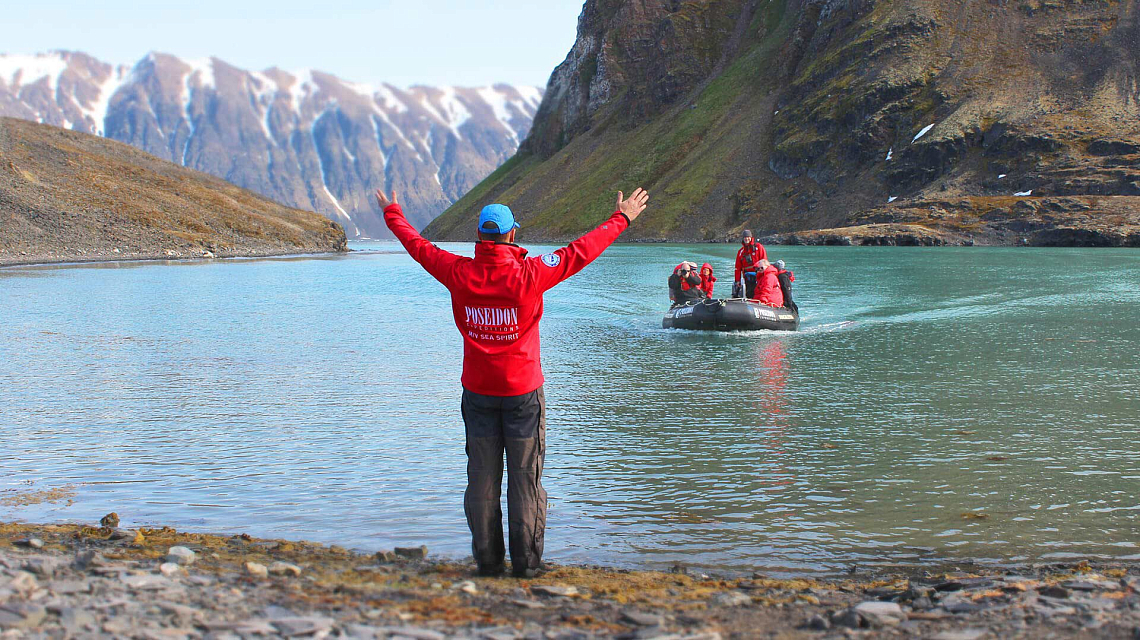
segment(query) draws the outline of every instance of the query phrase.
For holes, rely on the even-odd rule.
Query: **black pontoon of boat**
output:
[[[794,331],[798,329],[799,318],[797,313],[785,308],[775,308],[746,299],[708,299],[669,309],[663,320],[663,328],[696,330],[735,331],[770,330],[783,331]]]

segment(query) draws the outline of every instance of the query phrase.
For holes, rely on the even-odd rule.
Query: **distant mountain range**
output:
[[[245,71],[218,59],[188,60],[153,52],[131,67],[110,65],[83,53],[63,51],[37,55],[0,55],[0,114],[99,135],[132,145],[161,158],[208,173],[293,207],[317,211],[343,225],[349,238],[390,236],[369,194],[374,187],[399,190],[413,223],[424,226],[512,155],[528,132],[543,94],[539,87],[500,84],[479,88],[415,86],[409,89],[355,84],[318,71],[287,72],[275,68],[260,72]]]

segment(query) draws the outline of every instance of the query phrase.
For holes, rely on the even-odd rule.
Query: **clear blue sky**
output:
[[[132,64],[152,50],[189,58],[215,56],[241,68],[258,70],[273,66],[289,69],[306,67],[330,72],[347,80],[366,83],[480,85],[498,81],[544,86],[553,68],[564,59],[574,41],[582,0],[424,0],[310,1],[225,0],[139,1],[121,0],[34,0],[6,3],[0,18],[0,52],[29,54],[54,49],[79,50],[116,64]]]

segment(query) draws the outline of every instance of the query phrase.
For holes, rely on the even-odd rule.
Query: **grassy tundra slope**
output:
[[[491,200],[514,205],[530,237],[562,239],[580,232],[605,215],[615,190],[644,184],[653,194],[653,212],[630,231],[638,239],[719,240],[748,227],[792,241],[856,243],[999,243],[1140,245],[1140,11],[1135,0],[711,0],[590,0],[584,7],[574,48],[552,75],[534,125],[520,152],[428,227],[427,235],[441,239],[469,238],[478,209]]]
[[[209,252],[220,257],[344,251],[346,247],[344,230],[319,214],[289,208],[217,178],[164,161],[125,144],[85,134],[8,118],[0,118],[0,264],[123,259],[199,257]]]

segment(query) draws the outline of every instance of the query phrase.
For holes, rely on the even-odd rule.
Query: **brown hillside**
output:
[[[122,143],[11,118],[0,118],[0,264],[131,258],[200,257],[208,253],[221,257],[344,251],[347,245],[343,228],[319,214],[289,208],[217,178],[167,162]]]
[[[643,184],[653,193],[652,211],[631,230],[631,239],[719,240],[748,227],[794,241],[1140,245],[1140,9],[1130,0],[588,0],[580,18],[578,39],[566,60],[554,71],[530,135],[519,154],[428,227],[429,236],[444,239],[468,237],[478,208],[493,200],[515,205],[531,237],[564,238],[588,228],[608,207],[613,191]],[[847,226],[857,230],[817,234],[816,229]]]

